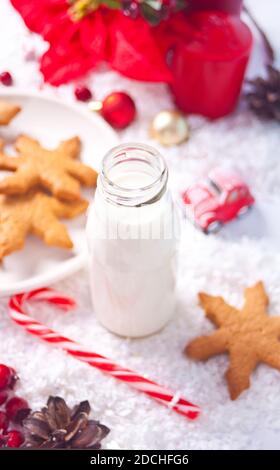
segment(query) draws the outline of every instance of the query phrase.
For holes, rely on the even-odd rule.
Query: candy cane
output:
[[[29,316],[24,309],[26,302],[30,300],[45,301],[67,311],[76,306],[75,302],[66,296],[47,288],[43,288],[26,293],[14,295],[10,300],[9,305],[9,309],[10,315],[14,322],[23,327],[27,332],[40,338],[41,339],[58,347],[77,359],[90,365],[124,382],[151,397],[162,404],[192,420],[197,418],[200,412],[200,408],[185,399],[178,393],[173,393],[167,389],[129,369],[124,368],[107,358],[91,351],[74,341],[55,332]]]

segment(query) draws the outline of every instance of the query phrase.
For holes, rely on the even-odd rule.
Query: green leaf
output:
[[[160,11],[160,10],[162,6],[162,1],[160,0],[147,0],[141,3],[148,5],[149,6],[156,11]]]
[[[102,4],[103,4],[112,9],[119,9],[121,8],[121,4],[120,0],[102,0],[101,3]]]
[[[158,11],[157,11],[153,8],[147,3],[142,3],[140,6],[141,12],[144,18],[151,24],[155,26],[155,25],[159,24],[159,23],[161,19]]]

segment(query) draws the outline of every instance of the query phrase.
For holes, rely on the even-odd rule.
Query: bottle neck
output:
[[[156,150],[149,146],[144,144],[125,144],[114,148],[103,158],[102,169],[98,179],[98,189],[107,202],[118,206],[135,207],[139,207],[152,204],[160,200],[165,193],[168,179],[168,170],[164,160],[160,153]]]

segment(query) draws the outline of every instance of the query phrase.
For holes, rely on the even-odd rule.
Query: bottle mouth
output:
[[[117,146],[110,150],[105,156],[102,163],[102,167],[98,182],[107,200],[112,203],[128,206],[138,206],[150,204],[160,199],[166,188],[168,177],[168,170],[165,161],[159,152],[152,147],[144,144],[132,143]]]

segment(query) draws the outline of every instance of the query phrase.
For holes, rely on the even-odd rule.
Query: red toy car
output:
[[[237,173],[232,170],[221,168],[214,168],[205,180],[194,185],[188,189],[183,195],[183,200],[188,206],[187,214],[196,225],[206,233],[213,233],[218,231],[222,225],[237,217],[246,213],[255,201],[248,187]]]

